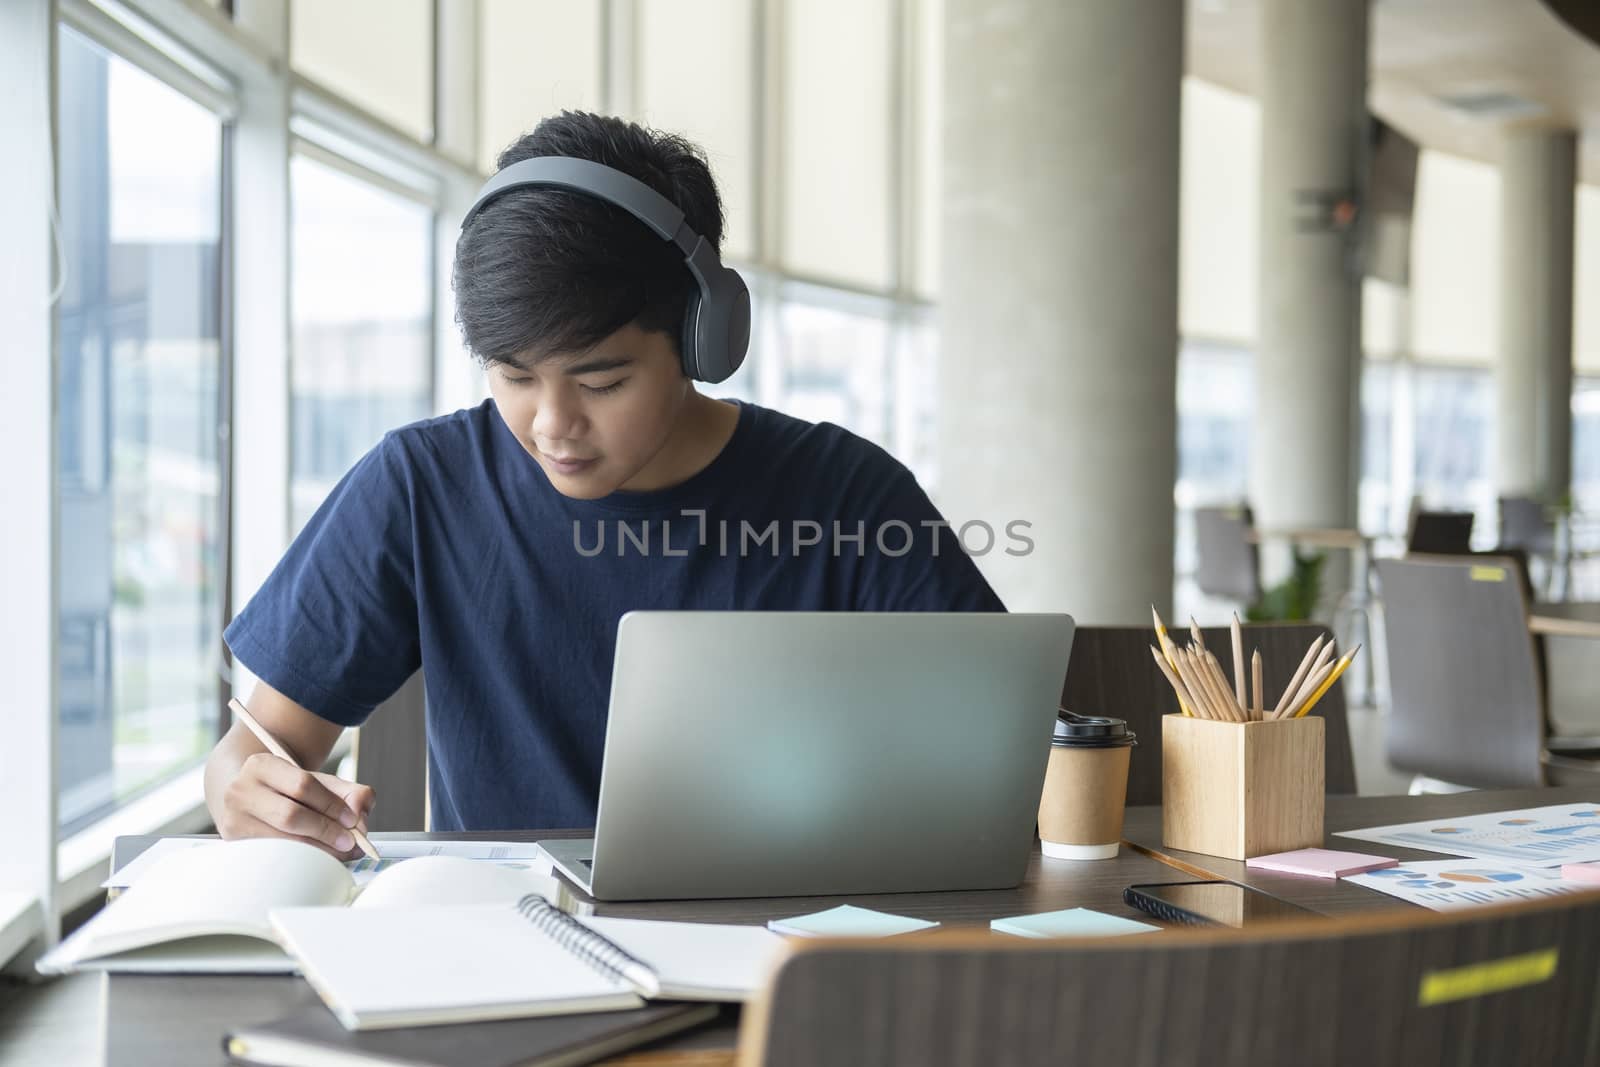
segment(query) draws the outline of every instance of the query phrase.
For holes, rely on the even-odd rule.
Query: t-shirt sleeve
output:
[[[962,546],[955,530],[948,524],[908,469],[885,454],[884,463],[867,524],[862,568],[856,591],[856,610],[866,611],[1003,612],[1007,609]]]
[[[410,496],[402,446],[392,433],[359,461],[338,483],[296,538],[263,585],[225,631],[224,638],[237,660],[269,685],[322,718],[346,726],[358,725],[420,667],[420,645],[415,580]]]

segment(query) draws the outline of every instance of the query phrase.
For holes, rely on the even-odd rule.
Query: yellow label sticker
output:
[[[1423,973],[1419,989],[1419,1006],[1430,1006],[1478,997],[1541,983],[1553,977],[1557,970],[1558,948],[1550,948],[1507,958],[1449,969]]]
[[[1470,579],[1474,581],[1495,582],[1504,581],[1506,576],[1505,569],[1501,567],[1487,566],[1473,566],[1470,570]]]

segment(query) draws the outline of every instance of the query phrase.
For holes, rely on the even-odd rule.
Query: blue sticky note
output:
[[[991,929],[997,932],[1032,938],[1119,936],[1157,931],[1162,927],[1083,908],[1073,908],[1058,911],[991,920]]]
[[[804,937],[877,937],[897,935],[936,927],[938,923],[866,909],[850,905],[842,905],[831,909],[798,917],[768,921],[767,927],[776,933]]]

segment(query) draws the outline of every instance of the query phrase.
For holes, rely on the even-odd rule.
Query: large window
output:
[[[1427,508],[1478,511],[1480,529],[1492,528],[1495,497],[1490,478],[1493,384],[1488,370],[1418,365],[1413,371],[1412,440],[1415,453],[1415,493]]]
[[[432,212],[424,205],[299,154],[291,162],[291,308],[293,349],[291,363],[291,518],[299,530],[338,479],[389,430],[426,416],[431,409],[433,314],[432,285]]]
[[[755,249],[755,220],[751,196],[757,164],[754,117],[760,98],[750,90],[756,71],[752,49],[754,6],[746,0],[649,0],[638,7],[641,40],[648,46],[638,49],[637,101],[640,119],[650,126],[681,133],[705,149],[717,180],[726,218],[726,232],[721,251],[725,257],[750,257]],[[718,56],[717,62],[705,62],[707,54]]]
[[[602,12],[599,0],[482,0],[479,19],[479,168],[490,173],[500,152],[522,134],[532,130],[541,118],[568,109],[594,110],[602,107]]]
[[[1238,346],[1185,341],[1179,352],[1177,386],[1178,436],[1178,477],[1175,489],[1175,572],[1177,576],[1176,607],[1186,613],[1200,596],[1191,579],[1196,566],[1193,510],[1197,507],[1244,502],[1247,498],[1254,394],[1254,362],[1251,352]]]
[[[435,3],[431,0],[293,0],[290,14],[292,62],[296,70],[425,144],[433,139],[434,103]]]
[[[751,289],[753,313],[751,347],[745,366],[726,383],[701,388],[712,396],[753,401],[807,421],[836,423],[882,446],[904,463],[930,492],[937,484],[936,426],[938,333],[932,309],[887,298],[840,292],[830,288],[782,279],[758,270],[742,268]]]
[[[59,36],[60,190],[64,285],[58,307],[59,371],[59,830],[65,834],[203,757],[217,736],[220,711],[221,547],[226,541],[219,503],[222,463],[217,432],[220,397],[219,307],[221,126],[214,114],[65,27]]]
[[[888,0],[812,0],[782,5],[783,84],[782,147],[778,186],[782,191],[782,266],[800,275],[833,280],[868,289],[886,289],[893,281],[892,217],[895,207],[891,178],[895,140],[893,133],[893,21]]]

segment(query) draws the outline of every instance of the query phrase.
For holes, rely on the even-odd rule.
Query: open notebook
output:
[[[329,906],[352,911],[513,901],[531,893],[572,908],[575,899],[553,878],[528,870],[448,856],[421,856],[384,869],[362,885],[344,864],[309,844],[279,839],[246,839],[174,853],[161,859],[100,913],[36,964],[42,973],[65,973],[71,971],[293,973],[297,966],[276,943],[267,917],[270,908],[294,906]]]
[[[758,991],[784,951],[783,939],[761,927],[669,922],[568,915],[536,893],[490,905],[350,910],[322,908],[274,908],[270,919],[282,943],[298,960],[308,981],[346,1028],[360,1030],[635,1008],[648,998],[741,1002]]]

